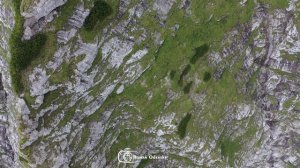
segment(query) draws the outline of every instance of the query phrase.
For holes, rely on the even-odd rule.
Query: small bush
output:
[[[203,81],[206,82],[208,82],[211,78],[211,74],[209,72],[205,72],[203,77]]]
[[[178,134],[181,139],[183,139],[186,135],[186,129],[188,124],[190,120],[192,115],[189,113],[180,121],[180,122],[178,126]]]
[[[170,79],[172,79],[173,80],[175,76],[176,72],[177,71],[173,70],[170,72]]]
[[[191,65],[187,65],[182,72],[180,76],[180,78],[178,82],[178,85],[182,86],[183,82],[183,78],[188,74],[191,69]]]
[[[196,48],[195,51],[195,55],[192,55],[194,56],[190,59],[190,63],[192,64],[195,64],[198,60],[200,58],[204,56],[209,50],[209,46],[206,44],[205,44],[201,46]]]
[[[107,2],[101,0],[97,0],[94,4],[94,6],[91,10],[90,14],[87,17],[84,22],[84,28],[88,31],[94,30],[93,29],[98,22],[103,22],[108,16],[112,14],[113,11],[110,5],[106,3]]]
[[[188,94],[190,92],[193,82],[189,82],[184,88],[183,90],[185,94]]]

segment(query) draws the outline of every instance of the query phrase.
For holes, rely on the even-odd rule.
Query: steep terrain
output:
[[[299,0],[123,0],[100,1],[96,0],[0,0],[1,37],[0,42],[0,77],[0,167],[127,167],[300,167],[300,68]],[[169,156],[166,160],[146,160],[126,165],[118,161],[118,152],[128,147],[141,155],[157,154]]]

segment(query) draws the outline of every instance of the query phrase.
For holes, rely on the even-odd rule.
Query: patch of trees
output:
[[[193,64],[195,64],[199,59],[200,58],[204,56],[209,50],[209,46],[208,44],[204,44],[199,47],[195,48],[195,53],[191,59],[190,58],[190,63]]]
[[[113,10],[110,5],[105,2],[106,1],[101,0],[97,0],[96,2],[95,0],[94,6],[91,10],[90,14],[87,17],[84,22],[84,25],[83,25],[86,30],[89,31],[93,30],[96,24],[99,22],[101,23],[102,22],[109,16],[113,13]]]

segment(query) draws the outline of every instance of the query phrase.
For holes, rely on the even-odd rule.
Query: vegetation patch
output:
[[[87,142],[90,135],[90,129],[87,127],[85,127],[82,132],[81,137],[81,139],[79,145],[80,148],[83,148]]]
[[[21,156],[19,156],[19,160],[21,165],[24,167],[27,166],[25,167],[29,167],[28,162],[26,159]]]
[[[87,71],[88,74],[92,72],[92,68],[93,70],[94,68],[95,67],[100,64],[101,64],[102,59],[102,55],[101,51],[98,51],[98,52],[93,62],[92,63],[91,67],[90,67]]]
[[[55,83],[53,84],[58,84],[69,81],[70,79],[71,81],[71,77],[73,74],[73,69],[75,68],[75,64],[73,62],[75,61],[72,61],[68,63],[64,62],[61,66],[61,69],[57,72],[52,74],[51,78],[51,82]]]
[[[278,9],[287,8],[289,4],[289,1],[287,0],[258,0],[259,3],[265,4],[269,4],[272,10],[273,9]]]
[[[192,115],[189,113],[180,121],[180,122],[178,126],[178,134],[181,139],[183,139],[186,135],[186,131],[187,127]]]
[[[209,46],[206,44],[205,44],[201,46],[196,48],[195,51],[195,55],[192,55],[194,56],[190,59],[190,63],[192,64],[195,64],[199,59],[200,58],[204,56],[209,50]]]
[[[54,20],[51,24],[55,26],[56,30],[62,29],[62,28],[68,24],[68,20],[73,14],[74,10],[80,1],[81,0],[69,0],[63,5],[58,7],[57,10],[59,12],[58,16],[60,16]],[[88,3],[87,1],[84,3]]]
[[[176,72],[177,71],[173,70],[170,72],[170,79],[172,79],[173,80],[175,76]]]
[[[143,168],[147,166],[151,163],[151,159],[147,158],[148,159],[142,159],[137,167],[138,168]]]
[[[286,109],[287,108],[291,107],[293,104],[295,99],[291,98],[287,100],[283,103],[283,105]]]
[[[24,11],[28,10],[31,5],[33,4],[34,0],[21,0],[21,10]]]
[[[184,93],[187,94],[189,93],[193,84],[192,80],[191,82],[188,83],[183,89]]]
[[[211,75],[210,72],[205,72],[203,77],[203,81],[206,82],[207,82],[211,79]]]
[[[224,138],[226,139],[222,139],[219,143],[220,149],[221,147],[221,152],[222,156],[226,159],[231,167],[234,167],[235,155],[241,148],[241,146],[237,141],[233,141],[228,138]]]
[[[58,127],[62,127],[66,125],[67,125],[68,122],[71,121],[71,120],[73,117],[76,111],[76,109],[72,109],[70,110],[64,114],[64,118],[59,122]]]
[[[118,137],[106,155],[108,159],[108,161],[110,161],[117,156],[119,151],[124,149],[127,148],[135,149],[143,142],[143,138],[140,137],[145,137],[145,134],[135,130],[124,129],[118,136]]]
[[[15,92],[19,94],[22,91],[23,87],[21,80],[22,75],[21,74],[22,70],[26,69],[30,64],[34,58],[36,58],[39,54],[41,50],[47,39],[47,36],[44,34],[39,34],[26,41],[22,41],[23,29],[23,23],[24,21],[20,14],[20,8],[21,0],[16,0],[14,1],[13,2],[14,8],[16,12],[15,17],[15,26],[11,34],[9,42],[9,46],[11,53],[11,59],[9,63],[9,67],[12,79],[12,85]]]
[[[98,22],[103,22],[107,17],[113,13],[113,11],[110,5],[106,3],[107,2],[101,0],[97,0],[96,2],[95,0],[94,6],[91,10],[90,14],[89,14],[85,20],[84,24],[84,28],[88,31],[94,30],[93,29]]]
[[[44,103],[39,107],[39,111],[40,110],[47,107],[55,102],[60,98],[61,98],[61,92],[64,90],[60,89],[56,89],[58,90],[55,90],[48,92],[44,95]]]

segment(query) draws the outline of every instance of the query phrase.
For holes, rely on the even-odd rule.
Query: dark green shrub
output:
[[[189,82],[183,89],[184,93],[187,94],[190,92],[193,82]]]
[[[209,50],[209,46],[207,44],[203,44],[202,46],[196,48],[195,51],[195,55],[192,55],[194,56],[190,59],[190,63],[192,64],[195,64],[198,60],[200,58],[204,56]]]
[[[103,22],[108,16],[112,14],[113,11],[110,5],[105,2],[106,1],[101,0],[97,0],[96,2],[95,0],[94,6],[91,10],[90,14],[87,17],[84,22],[84,28],[88,31],[94,30],[93,29],[98,22]]]
[[[183,78],[188,74],[191,69],[191,65],[187,65],[182,72],[180,76],[180,78],[178,82],[178,85],[182,86],[183,82]]]
[[[180,122],[178,126],[178,134],[181,139],[182,139],[186,136],[186,132],[187,126],[190,120],[192,115],[189,113],[180,121]]]
[[[46,35],[42,34],[38,34],[31,39],[27,41],[21,41],[21,37],[18,37],[14,36],[10,39],[11,47],[11,52],[12,56],[11,60],[11,64],[15,70],[16,69],[17,71],[21,70],[24,70],[31,62],[32,60],[38,56],[40,52],[42,47],[45,43],[47,38]]]
[[[210,72],[205,72],[203,77],[203,81],[206,82],[207,82],[211,79],[211,75]]]
[[[20,14],[20,8],[21,0],[15,0],[13,1],[15,12],[16,12],[15,17],[15,26],[11,34],[9,41],[9,46],[11,54],[11,59],[9,63],[9,67],[12,79],[12,85],[16,93],[20,93],[20,92],[23,88],[23,86],[21,80],[21,71],[25,69],[30,64],[32,60],[38,56],[40,52],[42,47],[45,43],[47,38],[45,34],[39,34],[31,38],[30,40],[26,41],[22,41],[23,29],[23,23],[24,21]]]
[[[172,79],[173,80],[175,76],[176,72],[177,71],[173,70],[170,72],[170,79]]]
[[[187,65],[182,72],[181,77],[182,78],[187,75],[190,70],[191,70],[191,65]]]
[[[142,159],[138,166],[136,167],[139,168],[144,168],[150,164],[151,163],[151,159],[147,158],[148,159]]]

